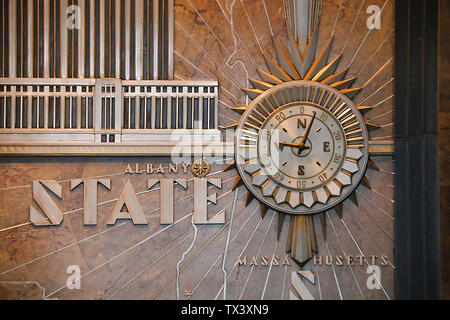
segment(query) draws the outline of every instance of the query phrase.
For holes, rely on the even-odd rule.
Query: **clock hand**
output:
[[[284,148],[284,146],[286,146],[294,148],[300,148],[300,145],[296,143],[281,142],[280,141],[279,146],[282,152]],[[312,147],[304,145],[302,146],[301,147],[301,148],[305,149],[309,149]]]
[[[304,149],[306,149],[303,147],[305,147],[304,143],[305,143],[308,137],[312,127],[312,125],[314,121],[316,116],[316,112],[313,112],[313,116],[311,121],[308,126],[305,132],[304,136],[302,140],[299,144],[299,154],[298,152],[299,156]]]

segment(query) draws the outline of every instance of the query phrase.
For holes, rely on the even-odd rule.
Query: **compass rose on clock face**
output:
[[[347,97],[338,91],[321,84],[300,80],[278,86],[257,97],[249,106],[239,124],[236,136],[237,150],[237,166],[244,183],[258,199],[277,211],[293,214],[310,214],[324,211],[334,206],[346,198],[355,188],[361,180],[368,161],[368,134],[362,117],[357,109]]]

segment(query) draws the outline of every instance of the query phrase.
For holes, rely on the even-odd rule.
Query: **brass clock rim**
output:
[[[369,136],[365,121],[362,115],[350,98],[346,96],[338,90],[327,85],[318,82],[302,80],[295,80],[276,85],[257,96],[248,106],[246,110],[242,115],[240,119],[234,135],[236,167],[246,188],[260,201],[273,210],[287,214],[296,215],[314,215],[332,209],[347,199],[355,190],[360,184],[364,176],[367,169],[369,158]],[[364,146],[357,149],[362,150],[363,156],[363,160],[361,168],[359,168],[356,179],[350,186],[346,186],[346,190],[338,197],[334,197],[338,199],[330,204],[324,204],[323,207],[313,209],[314,205],[310,208],[300,205],[299,206],[304,210],[300,212],[295,209],[281,207],[284,203],[277,205],[266,200],[265,197],[253,191],[254,187],[245,177],[245,172],[240,161],[239,148],[240,150],[239,138],[240,132],[244,124],[243,119],[247,118],[252,111],[254,106],[267,97],[279,91],[293,87],[306,86],[320,87],[325,90],[330,91],[340,97],[352,110],[359,122],[364,140]],[[299,101],[292,101],[287,103],[295,102],[300,103],[309,101]],[[347,145],[347,150],[350,149]]]

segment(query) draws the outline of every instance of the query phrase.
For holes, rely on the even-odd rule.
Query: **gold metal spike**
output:
[[[260,94],[264,93],[264,91],[257,89],[243,89],[243,90],[252,100],[257,98]]]
[[[228,125],[223,127],[223,129],[236,129],[239,125],[239,123],[233,123],[235,124]]]
[[[364,176],[361,181],[361,184],[366,187],[370,190],[372,190],[372,188],[369,181],[366,176]]]
[[[314,253],[318,253],[318,248],[316,235],[314,223],[313,218],[311,215],[307,217],[307,219],[309,228],[311,228],[312,232],[310,240],[311,242],[311,249]]]
[[[311,80],[317,82],[321,82],[325,79],[329,77],[333,74],[334,74],[342,56],[343,55],[338,55],[327,65],[318,72]]]
[[[366,125],[368,130],[370,131],[375,130],[381,128],[381,127],[377,125],[372,123],[367,122],[365,123]]]
[[[334,83],[342,80],[345,76],[348,70],[348,68],[347,68],[331,75],[325,79],[321,81],[321,83],[329,85],[330,83]]]
[[[232,107],[231,109],[236,112],[240,114],[243,114],[248,108],[248,106],[243,106],[239,107]]]
[[[346,79],[330,84],[330,86],[338,90],[341,90],[350,88],[353,84],[357,78],[358,77],[353,77]]]
[[[373,160],[369,158],[368,163],[368,168],[369,168],[376,171],[380,171],[379,167],[377,165]]]
[[[270,83],[276,85],[284,83],[284,81],[269,73],[268,73],[261,69],[257,68],[257,71],[261,79],[265,82]]]
[[[327,43],[319,54],[316,58],[313,64],[304,78],[304,80],[308,80],[312,77],[320,72],[324,66],[327,60],[331,47],[330,45],[333,39],[332,36],[328,41]]]
[[[298,48],[297,43],[296,44],[294,33],[291,28],[287,28],[290,29],[287,31],[288,37],[288,43],[290,55],[292,59],[292,61],[295,67],[299,74],[302,67],[303,63],[300,51]]]
[[[246,196],[246,200],[245,205],[246,207],[251,203],[254,198],[255,200],[255,197],[252,192],[248,191]]]
[[[243,185],[243,181],[241,177],[242,176],[238,176],[236,179],[232,188],[232,192],[233,191],[239,187]]]
[[[343,216],[343,203],[338,204],[335,208],[334,206],[334,209],[341,220]]]
[[[291,252],[292,248],[293,232],[295,225],[295,216],[291,215],[290,218],[288,233],[286,248],[286,253],[287,253]]]
[[[277,241],[279,241],[282,230],[283,225],[285,218],[285,214],[278,212],[278,217],[277,234]]]
[[[321,214],[320,212],[320,216],[322,231],[324,240],[326,243],[327,235],[327,227],[326,216],[326,212],[322,212]]]
[[[233,161],[226,165],[226,166],[223,170],[223,172],[226,172],[236,168],[236,160],[233,160]]]
[[[263,90],[264,91],[269,89],[273,87],[273,85],[269,83],[253,79],[249,78],[249,82],[252,84],[255,89]]]
[[[274,61],[265,55],[264,56],[265,60],[268,67],[271,73],[278,78],[284,81],[290,81],[294,80],[289,76],[289,74],[284,71],[282,67],[281,67]]]
[[[359,206],[357,198],[356,191],[354,191],[350,194],[349,199],[357,206]]]
[[[279,64],[290,77],[297,80],[301,78],[294,66],[291,59],[289,55],[286,51],[274,37],[273,40],[276,52],[277,58]]]
[[[294,221],[294,226],[292,234],[292,249],[290,255],[293,260],[301,267],[309,261],[313,256],[313,251],[317,249],[317,243],[315,239],[315,235],[313,223],[312,216],[299,215],[297,216],[291,217]]]
[[[363,86],[364,87],[368,86],[384,69],[393,61],[393,57],[391,57],[381,68],[374,73],[371,77]]]
[[[260,203],[261,218],[264,219],[264,218],[266,214],[270,208],[264,204],[262,203]]]
[[[357,106],[358,110],[363,114],[364,114],[369,111],[373,109],[373,107],[371,106]]]
[[[353,99],[363,88],[354,88],[350,89],[346,89],[340,90],[340,92],[346,95],[349,99]]]

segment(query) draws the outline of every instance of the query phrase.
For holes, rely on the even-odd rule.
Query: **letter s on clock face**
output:
[[[346,198],[358,185],[367,166],[368,154],[368,134],[362,116],[350,100],[338,91],[324,85],[305,81],[297,81],[267,91],[252,102],[241,120],[236,135],[236,155],[239,172],[249,190],[259,199],[274,209],[285,213],[298,214],[310,214],[328,210]]]

